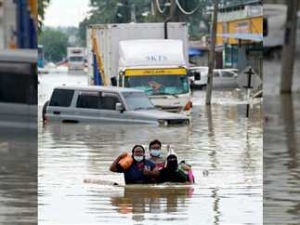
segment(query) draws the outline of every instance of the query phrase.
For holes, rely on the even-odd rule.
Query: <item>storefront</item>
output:
[[[261,1],[252,1],[245,4],[231,6],[219,9],[219,14],[217,28],[217,46],[223,46],[223,52],[222,56],[223,60],[223,67],[232,68],[238,68],[240,71],[249,65],[256,69],[259,74],[261,73],[262,58],[263,24],[263,13]],[[253,53],[253,49],[255,49],[255,53]]]

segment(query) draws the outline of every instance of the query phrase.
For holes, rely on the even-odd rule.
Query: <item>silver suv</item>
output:
[[[163,125],[180,124],[189,124],[189,119],[187,116],[179,114],[166,112],[156,109],[147,96],[143,91],[135,89],[97,86],[76,87],[72,86],[63,86],[54,88],[50,101],[46,102],[43,108],[43,120],[66,122],[73,123],[84,122],[95,123],[93,122],[110,123],[139,123]]]

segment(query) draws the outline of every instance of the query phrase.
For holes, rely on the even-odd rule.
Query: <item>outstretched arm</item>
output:
[[[116,158],[110,166],[110,168],[109,168],[111,172],[120,172],[118,169],[117,165],[120,160],[125,156],[126,156],[127,153],[124,153],[122,154]]]

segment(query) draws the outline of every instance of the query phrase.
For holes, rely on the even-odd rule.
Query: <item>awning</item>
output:
[[[217,34],[217,36],[225,38],[231,38],[243,40],[248,40],[258,42],[262,42],[263,40],[263,36],[262,34],[248,33],[222,33],[220,34],[221,33]]]
[[[193,56],[203,56],[203,51],[199,49],[191,47],[190,46],[188,54],[192,57]]]

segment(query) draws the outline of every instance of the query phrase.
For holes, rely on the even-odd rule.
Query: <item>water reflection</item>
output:
[[[300,104],[300,95],[280,95],[282,96],[267,97],[266,105],[267,109],[265,126],[264,145],[264,168],[265,172],[264,181],[264,199],[265,197],[264,206],[265,222],[268,224],[273,224],[277,222],[281,224],[299,224],[300,220],[300,215],[299,211],[300,207],[300,189],[299,191],[300,179],[299,173],[300,171],[299,162],[300,162],[298,142],[300,135],[297,125],[299,120]]]
[[[36,131],[23,129],[7,128],[0,128],[0,224],[12,225],[17,224],[24,224],[29,225],[36,224],[37,216],[37,146]]]
[[[184,187],[183,185],[177,188],[164,186],[165,187],[154,187],[148,186],[147,188],[143,187],[125,187],[124,194],[123,196],[111,197],[111,204],[115,206],[117,211],[122,214],[131,214],[134,221],[144,221],[147,214],[154,214],[159,217],[159,214],[166,214],[179,212],[183,214],[187,214],[186,209],[187,211],[188,198],[192,197],[194,189],[190,186]],[[152,219],[155,220],[155,217]]]

